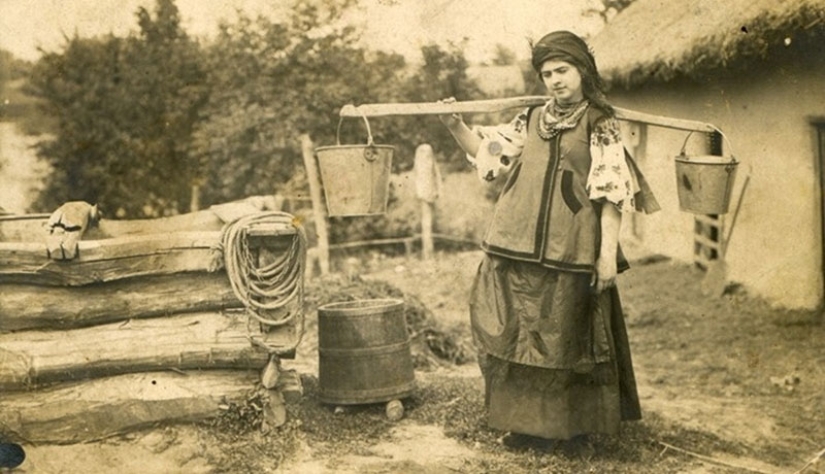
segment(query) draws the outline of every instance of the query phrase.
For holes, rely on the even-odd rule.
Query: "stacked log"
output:
[[[221,263],[221,230],[228,219],[260,211],[246,201],[171,218],[136,221],[102,221],[77,241],[68,260],[48,254],[44,230],[48,215],[0,217],[0,392],[0,436],[25,442],[86,442],[164,422],[190,421],[216,416],[228,401],[244,399],[251,390],[260,389],[262,375],[267,389],[279,390],[279,358],[292,358],[302,332],[302,297],[278,310],[301,315],[278,327],[266,327],[251,317],[235,295]],[[255,231],[255,252],[262,259],[282,254],[300,234],[294,226],[271,226]],[[282,397],[273,391],[271,408],[283,414]]]

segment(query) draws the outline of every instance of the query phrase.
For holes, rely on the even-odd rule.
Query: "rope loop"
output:
[[[306,237],[302,228],[294,224],[294,216],[280,211],[267,211],[241,217],[225,225],[222,232],[221,245],[224,255],[224,265],[234,294],[242,302],[251,318],[266,326],[278,327],[293,323],[297,317],[303,317],[303,279],[306,260]],[[297,232],[288,249],[267,265],[259,265],[257,256],[249,247],[249,229],[260,224],[274,224],[297,228]],[[297,309],[290,311],[278,312],[278,316],[273,318],[272,313],[293,303],[297,303]],[[298,322],[299,332],[303,332],[303,321]],[[277,351],[270,347],[270,352]]]

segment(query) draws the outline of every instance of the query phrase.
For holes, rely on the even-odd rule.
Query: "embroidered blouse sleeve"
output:
[[[625,153],[621,138],[619,124],[615,118],[606,118],[596,123],[590,137],[591,167],[587,182],[587,190],[590,200],[604,199],[614,204],[621,212],[631,212],[636,210],[634,197],[639,188],[635,175],[631,171],[625,157]]]
[[[509,123],[491,126],[474,126],[472,129],[482,140],[481,150],[486,150],[489,142],[494,141],[498,142],[502,145],[501,154],[513,158],[519,157],[523,149],[526,136],[527,116],[528,110],[526,109],[513,118]]]

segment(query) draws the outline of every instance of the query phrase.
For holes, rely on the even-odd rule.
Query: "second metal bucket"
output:
[[[385,402],[406,397],[412,394],[416,387],[413,362],[410,349],[410,341],[406,327],[403,301],[392,299],[376,299],[327,304],[318,308],[319,354],[319,398],[323,403],[346,405]]]
[[[716,215],[728,213],[738,162],[733,158],[713,155],[691,156],[682,154],[676,157],[676,173],[678,197],[681,210],[697,214],[705,214]]]
[[[385,213],[389,196],[389,183],[394,147],[387,145],[375,145],[368,122],[364,116],[368,134],[367,145],[340,145],[340,121],[338,128],[337,145],[316,148],[316,153],[325,194],[329,216],[359,216]]]

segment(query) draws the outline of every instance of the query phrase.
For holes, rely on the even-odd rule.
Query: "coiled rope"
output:
[[[221,241],[225,269],[235,296],[243,303],[249,315],[263,325],[277,327],[293,323],[296,317],[303,317],[303,280],[306,257],[306,237],[302,227],[294,225],[294,217],[290,214],[277,211],[268,211],[238,218],[224,226]],[[260,266],[255,253],[249,248],[249,228],[260,224],[273,224],[296,229],[296,233],[289,248],[270,263]],[[282,312],[276,311],[297,300],[297,309]],[[299,321],[298,328],[299,333],[295,346],[300,341],[303,331],[303,321]],[[272,353],[274,348],[267,347]]]

